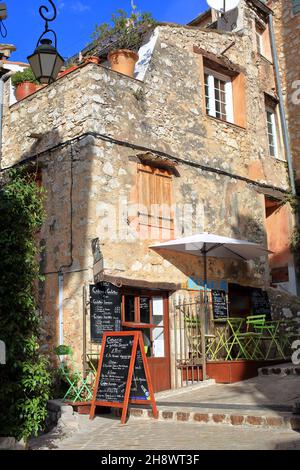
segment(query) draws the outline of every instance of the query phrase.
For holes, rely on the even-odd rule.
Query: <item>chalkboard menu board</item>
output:
[[[130,395],[130,400],[150,400],[150,395],[148,387],[148,383],[146,377],[140,346],[138,345],[133,374],[131,390]]]
[[[143,404],[146,399],[151,405],[154,417],[157,418],[158,416],[148,364],[144,351],[144,345],[141,331],[135,331],[133,332],[105,332],[103,336],[103,342],[100,354],[97,376],[94,387],[93,398],[91,402],[90,419],[94,419],[96,407],[102,406],[122,408],[121,422],[123,425],[126,421],[128,407],[128,403]]]
[[[251,299],[252,315],[266,315],[267,320],[271,320],[272,319],[271,312],[271,307],[269,299],[267,292],[262,290],[263,289],[256,288],[252,290],[251,295]]]
[[[101,343],[103,334],[104,332],[121,331],[121,294],[119,288],[108,282],[103,282],[95,285],[90,285],[90,315],[91,341],[94,342]]]
[[[125,392],[128,376],[130,362],[134,339],[132,336],[107,336],[104,350],[101,370],[96,397],[97,401],[112,403],[120,403],[124,402]]]
[[[226,319],[228,316],[228,307],[227,303],[226,292],[221,290],[212,290],[211,293],[212,293],[212,297],[213,313],[214,319]]]

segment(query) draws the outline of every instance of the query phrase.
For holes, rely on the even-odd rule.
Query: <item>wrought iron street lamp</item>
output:
[[[45,29],[38,41],[34,53],[27,58],[31,66],[33,73],[38,81],[44,84],[50,84],[55,80],[60,70],[64,63],[64,59],[60,55],[57,50],[57,37],[55,31],[49,28],[48,23],[54,21],[57,16],[57,11],[54,2],[51,0],[47,0],[50,2],[53,9],[53,14],[48,17],[44,15],[49,15],[49,11],[48,7],[43,5],[39,9],[40,16],[45,20]],[[54,46],[52,44],[52,40],[44,37],[49,33],[52,33],[55,39]]]

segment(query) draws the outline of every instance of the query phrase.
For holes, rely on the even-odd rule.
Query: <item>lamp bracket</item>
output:
[[[49,22],[51,22],[55,20],[57,16],[57,10],[55,5],[53,1],[52,0],[48,0],[51,5],[53,9],[53,13],[51,14],[49,13],[51,13],[49,9],[46,5],[41,5],[39,9],[39,13],[42,18],[45,22],[45,29],[41,36],[40,37],[37,44],[37,46],[42,38],[43,38],[46,33],[51,32],[53,33],[55,40],[55,49],[57,46],[57,38],[56,34],[53,30],[49,29]],[[44,16],[48,14],[49,15],[50,14],[50,16]]]

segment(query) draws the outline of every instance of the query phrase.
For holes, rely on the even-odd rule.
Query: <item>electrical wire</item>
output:
[[[2,19],[0,21],[0,33],[3,38],[6,38],[8,33],[7,30],[7,29]]]
[[[154,154],[168,159],[174,162],[187,165],[208,172],[228,177],[236,180],[243,181],[254,186],[264,189],[268,189],[278,191],[284,194],[289,194],[289,190],[256,181],[246,177],[228,172],[228,171],[223,170],[199,163],[192,160],[189,160],[169,154],[165,152],[148,147],[126,141],[120,140],[108,135],[90,131],[81,135],[60,143],[35,155],[26,158],[20,162],[0,170],[0,174],[10,169],[27,163],[41,157],[42,155],[50,153],[58,149],[72,144],[72,143],[80,141],[87,137],[94,137],[95,139],[99,139],[106,142],[144,152],[150,152]]]

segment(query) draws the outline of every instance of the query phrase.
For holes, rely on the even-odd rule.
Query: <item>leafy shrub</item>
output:
[[[38,339],[40,332],[40,319],[35,299],[34,284],[39,278],[39,273],[37,259],[38,251],[35,239],[36,232],[40,227],[44,218],[43,201],[41,191],[36,184],[24,171],[14,170],[10,172],[8,182],[0,188],[0,338],[5,342],[7,351],[6,364],[0,366],[1,389],[0,398],[0,431],[1,435],[27,439],[33,435],[37,435],[43,428],[47,414],[46,405],[49,398],[51,379],[48,369],[48,360],[39,353]]]
[[[25,82],[29,82],[37,84],[39,84],[39,83],[36,79],[31,68],[29,66],[22,71],[17,72],[13,75],[11,79],[13,86],[17,86],[17,85]]]
[[[150,13],[143,13],[136,11],[136,8],[133,4],[133,9],[131,14],[129,17],[125,11],[121,9],[117,10],[117,13],[112,15],[110,24],[106,23],[96,26],[92,36],[95,45],[100,45],[111,39],[113,42],[115,49],[128,49],[136,51],[139,49],[141,42],[142,34],[147,26],[157,24]]]

